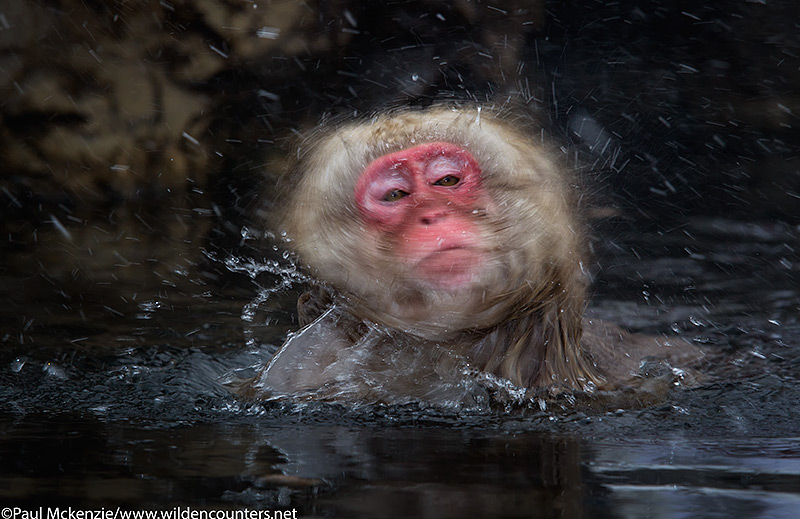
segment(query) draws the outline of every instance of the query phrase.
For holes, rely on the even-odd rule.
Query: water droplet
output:
[[[10,363],[10,367],[12,371],[16,373],[20,372],[27,361],[27,357],[18,357]]]

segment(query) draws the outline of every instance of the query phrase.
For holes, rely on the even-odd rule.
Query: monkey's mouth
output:
[[[453,245],[429,253],[416,263],[414,270],[420,280],[436,288],[451,291],[456,291],[471,286],[481,268],[483,254],[473,247],[458,245]]]

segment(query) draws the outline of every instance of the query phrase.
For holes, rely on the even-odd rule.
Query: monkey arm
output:
[[[304,327],[318,319],[321,316],[333,306],[333,295],[329,289],[317,284],[310,289],[299,296],[297,303],[298,320],[300,325]]]
[[[329,308],[315,320],[290,337],[273,357],[267,366],[252,383],[252,389],[261,394],[276,397],[313,391],[336,380],[336,371],[330,368],[335,365],[340,351],[353,344],[345,332],[345,328],[339,324],[339,315],[334,308]]]

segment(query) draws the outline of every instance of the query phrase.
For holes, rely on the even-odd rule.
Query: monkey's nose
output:
[[[444,210],[429,210],[420,215],[420,221],[422,225],[429,226],[434,225],[440,222],[446,218],[447,212]]]

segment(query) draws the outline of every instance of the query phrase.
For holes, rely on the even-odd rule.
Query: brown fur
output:
[[[301,322],[310,323],[334,302],[349,315],[345,337],[330,341],[340,348],[378,326],[390,331],[395,341],[437,345],[462,356],[474,368],[503,377],[522,387],[555,385],[578,389],[603,382],[581,346],[582,320],[585,305],[587,279],[583,271],[584,237],[575,209],[574,193],[554,155],[501,117],[476,108],[464,109],[441,107],[422,111],[404,111],[378,116],[370,120],[318,131],[300,149],[279,214],[291,248],[325,288],[300,300]],[[390,247],[362,223],[352,199],[355,182],[368,163],[384,154],[431,141],[449,141],[469,150],[483,169],[483,183],[493,202],[491,210],[474,215],[493,258],[493,267],[472,293],[455,296],[425,292],[396,263]],[[367,325],[352,327],[356,321]]]

